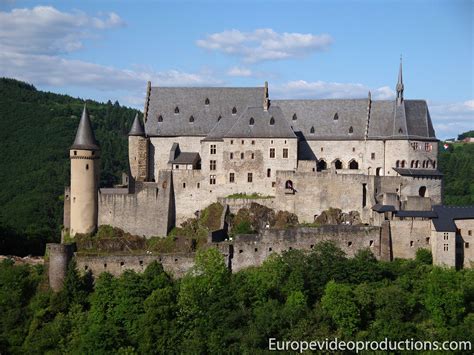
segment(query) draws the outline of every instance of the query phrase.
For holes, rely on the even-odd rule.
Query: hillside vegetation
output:
[[[39,91],[33,86],[16,80],[1,78],[0,85],[0,250],[7,250],[21,255],[30,252],[42,254],[44,242],[48,240],[59,240],[60,227],[62,223],[62,197],[65,185],[69,185],[69,148],[72,144],[85,101],[68,96]],[[87,100],[87,106],[91,115],[92,124],[102,149],[101,172],[101,186],[109,186],[119,181],[120,173],[127,168],[127,134],[136,111],[119,105],[119,103],[101,103]]]
[[[150,264],[142,275],[128,270],[118,279],[105,272],[92,284],[89,276],[80,277],[73,266],[69,268],[63,291],[56,294],[44,287],[44,273],[40,267],[14,266],[8,260],[0,264],[0,353],[14,354],[267,354],[269,338],[284,340],[314,340],[335,339],[369,341],[388,339],[395,341],[410,339],[427,341],[464,340],[474,341],[474,269],[460,270],[432,267],[430,253],[423,249],[418,252],[416,260],[397,260],[393,262],[378,262],[368,250],[362,250],[353,258],[348,258],[331,243],[320,243],[310,253],[294,250],[268,258],[262,266],[231,273],[226,266],[223,256],[214,248],[197,254],[195,269],[181,280],[172,279],[157,262]]]

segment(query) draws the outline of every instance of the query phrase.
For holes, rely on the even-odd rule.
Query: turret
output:
[[[84,107],[74,142],[70,149],[71,171],[71,188],[70,192],[71,206],[70,231],[71,237],[78,233],[91,233],[95,232],[97,228],[98,212],[98,188],[100,165],[100,148],[98,142],[96,141],[86,106]]]
[[[403,101],[403,97],[404,87],[402,73],[402,57],[400,57],[400,63],[399,70],[398,81],[396,86],[397,98],[397,104],[400,105]]]
[[[137,113],[133,122],[131,129],[129,133],[129,162],[130,170],[132,177],[135,181],[148,181],[148,146],[149,146],[147,137],[146,137],[144,128]]]

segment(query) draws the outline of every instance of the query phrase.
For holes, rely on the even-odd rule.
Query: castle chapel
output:
[[[110,225],[140,236],[166,236],[169,231],[210,204],[234,194],[260,194],[261,203],[276,210],[288,211],[297,215],[300,222],[313,222],[322,212],[331,208],[357,212],[363,225],[380,226],[390,239],[393,257],[413,257],[418,248],[431,248],[436,263],[452,266],[469,266],[474,259],[474,209],[442,207],[442,175],[437,168],[438,143],[426,101],[405,99],[402,68],[400,64],[395,100],[372,100],[370,92],[362,99],[271,100],[267,83],[262,87],[155,87],[147,85],[143,122],[136,116],[129,134],[129,173],[127,186],[112,188],[98,188],[100,147],[94,136],[86,108],[83,113],[74,143],[70,149],[71,167],[71,186],[66,189],[64,225],[71,235],[94,232],[99,225]]]

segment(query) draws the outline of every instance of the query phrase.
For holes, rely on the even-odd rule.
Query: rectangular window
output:
[[[248,182],[251,183],[253,182],[253,174],[252,173],[248,173]]]
[[[449,244],[444,244],[444,249],[443,247],[444,251],[448,251],[448,248]]]
[[[270,155],[269,153],[270,158],[275,158],[275,150],[274,148],[270,148]]]
[[[288,158],[288,150],[289,149],[285,148],[283,150],[283,158]]]
[[[465,242],[465,248],[468,249],[469,247],[469,242]]]
[[[472,230],[468,230],[468,236],[472,236]]]
[[[375,153],[371,153],[371,159],[374,160],[375,158]]]
[[[252,140],[251,143],[253,145],[255,145],[255,140]]]
[[[234,155],[231,151],[230,156],[230,160],[232,160],[234,156]]]
[[[244,155],[243,151],[240,155],[240,157],[243,161],[244,157]]]
[[[241,142],[242,146],[244,144],[244,140],[242,140]]]
[[[216,160],[210,160],[210,170],[212,171],[216,170]]]
[[[367,204],[367,184],[363,183],[362,186],[362,207],[365,208]]]
[[[230,144],[233,144],[233,140],[232,141],[231,139]]]
[[[216,145],[212,144],[210,146],[210,154],[216,154]]]
[[[251,153],[251,159],[254,159],[254,153]]]
[[[216,176],[214,175],[210,175],[210,185],[215,185],[216,183]]]
[[[270,178],[271,176],[271,170],[269,167],[267,170],[267,177]]]
[[[444,240],[448,240],[449,238],[449,234],[448,233],[444,233],[444,238],[443,236]]]
[[[234,183],[235,181],[235,176],[233,172],[229,173],[229,181],[230,183]]]

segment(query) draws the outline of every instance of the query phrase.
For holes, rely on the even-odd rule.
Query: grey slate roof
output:
[[[285,119],[280,108],[273,105],[266,111],[263,108],[263,106],[247,108],[234,123],[230,129],[225,133],[224,137],[229,138],[290,138],[296,138],[295,134],[288,123]],[[252,119],[253,124],[250,123]]]
[[[219,116],[237,118],[247,107],[263,105],[264,95],[264,87],[235,88],[227,87],[174,88],[166,87],[152,87],[150,93],[148,115],[145,125],[145,131],[148,136],[207,136],[216,124]],[[237,113],[233,115],[232,111],[235,106]],[[179,108],[179,113],[175,114],[175,107]],[[158,122],[158,118],[161,114],[162,122]],[[189,122],[192,115],[194,122]],[[206,99],[210,101],[206,105]]]
[[[435,218],[439,215],[434,211],[413,211],[403,210],[401,211],[396,211],[395,213],[397,217],[411,217],[430,218]]]
[[[170,163],[175,164],[192,164],[201,159],[199,153],[195,152],[181,152],[174,160],[170,161]]]
[[[438,176],[440,177],[444,175],[438,170],[434,169],[420,169],[400,168],[393,168],[396,172],[403,176]]]
[[[456,232],[456,226],[454,222],[455,220],[470,219],[474,219],[474,206],[458,207],[454,207],[439,205],[433,206],[433,208],[438,217],[432,219],[433,225],[437,231],[446,232]]]
[[[138,114],[136,114],[131,129],[129,133],[129,136],[145,136],[145,133],[144,128],[139,118]]]
[[[100,149],[99,145],[95,138],[88,112],[85,104],[73,144],[70,149],[87,150],[92,150],[96,151]]]
[[[272,104],[280,107],[295,132],[301,132],[306,140],[338,139],[343,140],[364,139],[368,115],[368,99],[327,99],[323,100],[272,100]],[[436,139],[426,102],[421,100],[405,100],[398,106],[395,100],[388,101],[371,101],[371,107],[368,134],[368,139]],[[354,128],[353,133],[349,133],[350,127]],[[316,131],[311,135],[311,127]],[[337,112],[338,120],[333,119]],[[296,120],[292,119],[296,113]]]
[[[372,206],[372,210],[373,210],[379,213],[388,212],[392,212],[396,211],[395,207],[392,205],[374,204],[376,205]]]

